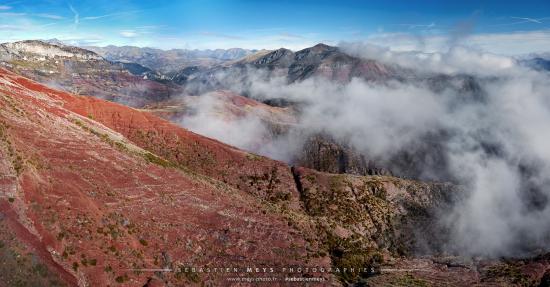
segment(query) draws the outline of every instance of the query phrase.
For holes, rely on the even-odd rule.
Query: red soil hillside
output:
[[[83,286],[103,286],[120,283],[129,286],[143,286],[148,283],[165,281],[180,284],[211,280],[222,282],[219,274],[157,273],[131,270],[145,268],[175,268],[179,266],[247,266],[251,261],[256,266],[285,266],[310,264],[321,265],[329,263],[328,258],[318,257],[308,259],[307,253],[316,252],[314,247],[308,245],[301,235],[249,193],[264,194],[245,178],[231,178],[231,174],[239,168],[254,169],[261,176],[265,170],[269,178],[287,168],[282,163],[253,159],[247,154],[186,131],[146,113],[92,98],[79,97],[49,89],[39,84],[5,71],[0,71],[0,175],[2,224],[9,227],[1,230],[4,247],[39,260],[42,272],[57,282]],[[158,142],[173,143],[178,150],[158,150],[162,154],[183,162],[205,175],[219,174],[216,178],[243,185],[242,191],[213,179],[186,171],[175,164],[140,148],[127,140],[124,135],[145,146],[157,147]],[[286,180],[288,184],[279,184],[272,194],[295,192],[293,180],[281,177],[277,182]],[[27,280],[29,276],[13,274],[4,279],[6,287]],[[30,260],[24,262],[14,261],[12,267],[27,268],[31,274],[36,268]],[[255,167],[244,167],[244,162],[256,161]]]
[[[333,273],[310,273],[292,275],[325,278],[321,286],[338,285],[361,282],[373,286],[512,286],[543,281],[550,262],[547,256],[530,260],[456,263],[456,259],[426,257],[422,259],[409,258],[417,244],[415,234],[425,234],[422,244],[437,243],[439,239],[434,210],[448,208],[448,202],[460,194],[457,188],[448,184],[425,183],[386,176],[357,176],[322,173],[304,168],[287,166],[283,163],[248,153],[188,131],[146,112],[90,97],[77,96],[51,89],[4,70],[0,70],[0,286],[185,286],[206,284],[212,286],[233,285],[226,279],[234,274],[183,272],[182,267],[256,267],[321,266],[333,268]],[[336,268],[367,268],[375,272],[335,272]]]
[[[63,99],[65,108],[100,123],[117,132],[138,146],[155,154],[184,169],[216,179],[248,193],[257,195],[263,198],[272,197],[291,198],[298,199],[297,191],[289,168],[286,164],[248,153],[211,139],[196,134],[151,114],[91,97],[77,97],[58,92],[59,97]],[[27,80],[21,80],[27,85],[32,84]]]

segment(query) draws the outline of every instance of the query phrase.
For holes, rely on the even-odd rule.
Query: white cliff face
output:
[[[32,56],[39,60],[44,60],[47,58],[75,58],[79,60],[102,60],[102,57],[90,51],[78,48],[51,44],[39,41],[23,41],[21,42],[7,43],[2,45],[11,53],[20,57]]]

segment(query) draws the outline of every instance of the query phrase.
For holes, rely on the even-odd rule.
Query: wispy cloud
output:
[[[25,28],[21,27],[22,26],[12,25],[0,25],[0,31],[18,31],[25,30]]]
[[[304,39],[307,38],[301,35],[290,33],[282,33],[277,36],[279,36],[281,40],[293,40],[300,39]]]
[[[14,31],[35,32],[40,31],[44,28],[53,25],[58,24],[56,23],[49,23],[40,25],[36,25],[29,22],[22,24],[19,25],[7,24],[0,25],[0,31],[7,31],[9,32]]]
[[[42,28],[50,26],[57,24],[56,22],[51,22],[53,23],[49,23],[42,25],[38,26],[41,28]]]
[[[157,28],[165,27],[162,25],[146,25],[142,26],[138,26],[132,29],[126,29],[119,31],[119,35],[120,35],[125,38],[134,38],[148,34],[152,34],[154,30],[159,29]]]
[[[38,14],[34,14],[34,16],[50,19],[57,20],[65,19],[65,17],[57,15],[52,14],[40,13]]]
[[[94,20],[111,17],[123,15],[135,13],[139,12],[139,10],[132,10],[130,11],[126,11],[115,13],[106,14],[102,15],[94,16],[87,16],[82,18],[82,20]]]
[[[532,24],[542,24],[544,23],[543,19],[544,20],[550,19],[550,17],[537,18],[523,17],[511,17],[509,18],[516,20],[520,20],[511,23],[497,24],[491,26],[509,26],[523,24],[529,23]]]
[[[537,20],[537,18],[519,17],[510,17],[513,19],[524,20],[526,22],[530,22],[535,23],[542,24],[542,20],[550,18],[550,17],[538,18]]]
[[[0,10],[9,10],[13,7],[5,5],[0,5]]]
[[[60,41],[68,45],[79,46],[84,46],[97,45],[101,43],[104,43],[105,39],[100,35],[92,34],[90,35],[86,35],[74,37],[70,36],[62,36],[58,38]]]
[[[124,30],[119,32],[120,35],[126,38],[133,38],[138,36],[138,33],[136,31],[132,30]]]
[[[92,16],[88,16],[81,18],[84,20],[94,20],[110,17],[118,14],[104,14],[106,15]]]
[[[432,28],[436,26],[437,25],[433,22],[432,22],[428,24],[397,24],[400,26],[405,26],[409,28],[409,29],[422,28]]]
[[[237,40],[241,40],[244,38],[239,36],[234,35],[230,35],[221,33],[212,32],[208,31],[203,31],[205,32],[200,32],[201,35],[206,36],[219,38],[226,39]]]
[[[76,28],[78,25],[80,21],[79,16],[79,14],[77,10],[70,4],[69,3],[69,7],[74,16],[74,27]]]
[[[145,25],[143,26],[138,26],[134,28],[142,32],[156,30],[167,27],[166,25]]]
[[[0,16],[7,17],[15,17],[28,15],[26,13],[22,13],[8,12],[2,12],[1,14],[0,12]]]
[[[507,55],[515,55],[547,51],[550,46],[550,30],[537,30],[533,31],[523,31],[503,33],[481,33],[467,35],[452,43],[471,48],[496,54]],[[393,51],[421,51],[431,53],[445,51],[449,50],[449,36],[441,35],[432,35],[420,36],[409,33],[383,33],[370,35],[367,39],[370,43],[382,46],[388,47]]]

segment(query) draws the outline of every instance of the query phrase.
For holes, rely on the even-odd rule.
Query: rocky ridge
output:
[[[148,103],[160,101],[182,93],[182,87],[165,82],[163,76],[154,71],[149,70],[136,64],[117,63],[108,61],[94,52],[75,47],[48,43],[40,41],[23,41],[19,42],[0,44],[0,65],[12,71],[57,88],[63,89],[72,93],[93,96],[134,106],[141,106]]]

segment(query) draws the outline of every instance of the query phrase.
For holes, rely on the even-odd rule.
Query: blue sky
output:
[[[395,49],[414,49],[437,50],[448,44],[450,40],[497,53],[515,53],[538,52],[550,49],[550,1],[322,1],[288,1],[284,0],[270,1],[232,0],[133,1],[125,0],[63,1],[48,0],[36,1],[0,1],[0,42],[28,39],[45,39],[56,38],[78,45],[130,45],[168,48],[224,48],[237,47],[263,49],[283,47],[298,49],[320,42],[336,44],[342,41],[366,41],[389,46]]]

